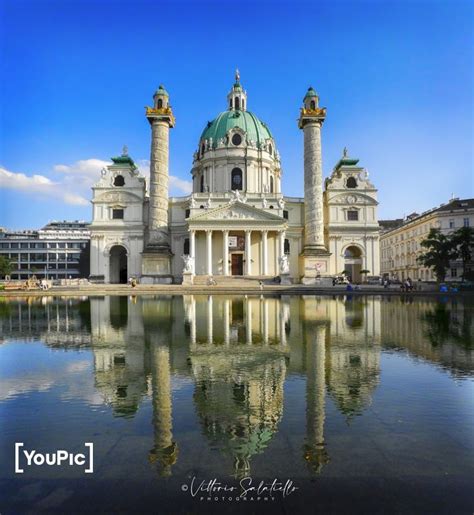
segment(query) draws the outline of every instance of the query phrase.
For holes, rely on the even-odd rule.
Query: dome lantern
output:
[[[168,107],[169,103],[169,95],[164,86],[160,84],[153,96],[154,104],[154,108],[157,109],[165,109]]]
[[[315,110],[319,107],[319,97],[315,90],[314,90],[312,86],[310,86],[303,100],[304,106],[305,109],[314,111]]]
[[[240,83],[240,74],[238,69],[236,69],[235,76],[235,82],[232,87],[232,88],[227,97],[228,103],[228,109],[232,111],[246,111],[247,105],[247,94],[243,89]]]

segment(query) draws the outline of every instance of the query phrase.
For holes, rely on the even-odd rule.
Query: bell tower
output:
[[[325,247],[324,238],[323,198],[322,161],[321,136],[321,129],[326,116],[326,108],[319,107],[319,98],[315,90],[311,86],[304,97],[298,124],[299,128],[303,130],[304,136],[304,198],[305,202],[304,215],[304,248],[301,256],[302,260],[303,276],[302,283],[307,284],[315,283],[317,279],[329,275],[329,260],[330,254]]]
[[[148,221],[146,244],[142,258],[142,283],[172,283],[171,266],[171,254],[168,227],[168,200],[169,178],[169,130],[175,126],[175,119],[169,104],[169,95],[161,84],[153,96],[153,107],[146,107],[146,116],[151,126],[150,186]]]

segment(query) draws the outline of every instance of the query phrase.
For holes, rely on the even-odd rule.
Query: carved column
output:
[[[142,273],[141,282],[145,284],[166,283],[171,283],[173,279],[171,271],[171,255],[168,226],[169,148],[169,128],[174,127],[175,121],[169,102],[169,95],[161,85],[153,97],[155,105],[146,108],[146,116],[151,126],[150,178],[149,182],[150,192],[146,245],[142,257]]]
[[[324,243],[323,200],[322,158],[321,147],[321,128],[323,121],[320,119],[306,120],[303,126],[304,136],[304,188],[305,210],[305,251],[316,251],[321,250],[326,251]]]
[[[168,222],[168,202],[169,168],[169,131],[170,125],[169,121],[159,118],[151,120],[152,134],[150,168],[150,192],[149,215],[149,233],[148,246],[169,247]]]
[[[322,277],[329,275],[329,260],[330,254],[325,247],[324,236],[323,201],[322,157],[321,142],[321,128],[326,116],[326,108],[319,108],[319,98],[313,89],[310,87],[303,101],[304,105],[301,111],[298,125],[304,134],[304,198],[305,202],[304,219],[304,245],[301,263],[303,275],[302,282],[306,284],[314,283]]]

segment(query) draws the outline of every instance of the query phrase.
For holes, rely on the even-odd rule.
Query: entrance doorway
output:
[[[127,251],[122,245],[116,245],[111,248],[110,253],[110,283],[117,284],[126,284],[128,280],[127,273]]]
[[[358,247],[354,246],[350,246],[345,250],[344,255],[344,269],[346,272],[346,276],[354,283],[359,283],[361,280],[361,276],[360,272],[362,268],[362,252]]]
[[[233,253],[231,255],[231,271],[232,275],[243,275],[243,254],[239,254]]]

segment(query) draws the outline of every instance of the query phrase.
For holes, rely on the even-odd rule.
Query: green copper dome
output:
[[[212,138],[214,149],[217,145],[218,140],[225,137],[230,129],[239,128],[246,132],[246,137],[247,141],[252,140],[259,144],[268,139],[273,139],[272,135],[267,125],[249,111],[231,110],[220,113],[212,122],[208,122],[207,126],[204,130],[201,135],[200,141]]]

